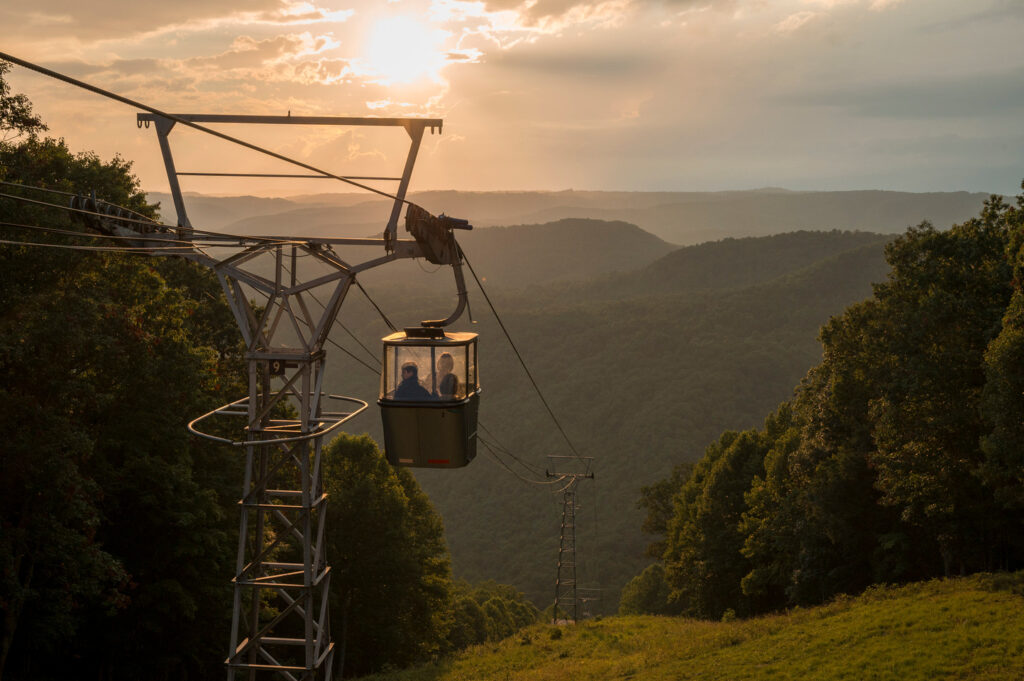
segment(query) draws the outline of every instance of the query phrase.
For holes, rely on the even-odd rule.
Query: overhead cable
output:
[[[505,326],[470,262],[461,247],[458,246],[460,255],[466,263],[475,280],[519,362],[533,386],[540,399],[572,453],[582,461],[582,458],[572,443],[554,412],[547,401]]]
[[[23,246],[71,250],[101,252],[122,252],[147,253],[155,250],[166,251],[193,251],[192,247],[170,246],[157,249],[153,247],[130,247],[108,246],[88,246],[65,244],[43,243],[12,240],[0,240],[0,244],[4,245]],[[5,222],[0,222],[0,226],[25,227],[25,225]]]
[[[335,179],[396,201],[412,205],[412,202],[389,193],[332,173],[272,151],[188,120],[180,116],[170,114],[128,98],[5,53],[0,52],[0,58],[41,74],[64,82],[164,118],[250,149],[313,172],[326,177]]]
[[[398,331],[396,327],[372,298],[359,281],[359,280],[353,277],[353,281],[366,298],[377,311],[385,323],[393,333]]]
[[[507,471],[525,483],[536,485],[551,485],[559,483],[564,477],[553,480],[535,480],[524,477],[510,467],[499,457],[497,453],[486,440],[478,436],[478,440],[488,451],[492,456],[493,460],[503,467]]]
[[[173,227],[148,218],[142,219],[137,219],[122,217],[61,204],[57,204],[0,192],[0,197],[31,204],[65,211],[74,214],[85,215],[122,222],[140,224],[151,227],[159,227],[168,230],[177,230],[182,229],[191,235],[190,241],[194,240],[195,235],[199,235],[202,241],[215,240],[252,242],[262,244],[295,245],[302,244],[304,240],[291,240],[274,237],[264,237],[248,235],[235,235],[191,228],[183,228]],[[145,233],[141,233],[136,236],[123,237],[140,241],[166,242],[166,238],[156,237],[147,237]],[[132,210],[113,204],[108,204],[123,210]],[[43,189],[24,185],[18,185],[30,189]]]

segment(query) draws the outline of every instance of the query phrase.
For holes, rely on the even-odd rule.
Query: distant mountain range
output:
[[[725,429],[750,428],[788,397],[805,372],[821,358],[816,331],[832,315],[870,294],[870,283],[885,278],[883,247],[891,236],[859,232],[802,232],[757,238],[730,239],[667,251],[660,241],[628,224],[562,220],[551,224],[473,232],[472,261],[536,381],[580,454],[595,457],[596,480],[582,484],[578,542],[581,579],[588,587],[599,581],[612,608],[619,588],[645,565],[637,499],[640,487],[665,476],[676,462],[695,459]],[[571,455],[474,284],[469,285],[474,326],[463,318],[457,328],[479,332],[483,388],[481,437],[498,451],[481,446],[479,460],[458,471],[417,471],[417,477],[443,516],[457,576],[515,584],[543,607],[552,596],[561,500],[545,482],[548,454]],[[454,301],[449,272],[426,272],[408,261],[389,266],[390,277],[363,284],[398,327],[448,312]],[[370,351],[361,350],[343,331],[333,336],[339,344],[371,365],[387,328],[355,291],[343,310],[343,321]],[[329,390],[371,399],[376,393],[377,377],[333,347]],[[378,416],[369,414],[352,425],[380,438]],[[531,286],[516,286],[515,272],[540,271]],[[608,264],[646,260],[631,270],[611,271]],[[575,268],[576,280],[560,279],[566,268]],[[581,239],[588,252],[570,248]]]
[[[477,192],[433,191],[410,194],[409,198],[436,214],[442,213],[468,219],[478,227],[536,224],[571,218],[629,222],[671,244],[688,245],[729,237],[758,236],[798,230],[858,230],[894,234],[926,218],[939,226],[960,222],[976,214],[987,194],[963,192],[915,193],[871,190],[834,192],[796,192],[777,188],[743,191],[711,192],[597,192],[583,191],[539,192]],[[367,193],[305,195],[281,199],[187,195],[186,205],[193,226],[234,233],[324,236],[362,236],[379,234],[388,220],[391,203],[385,199],[369,198]],[[169,195],[151,192],[150,201],[161,201],[165,222],[177,222]]]
[[[807,370],[819,361],[818,327],[850,304],[871,294],[870,284],[885,278],[884,245],[897,232],[928,218],[941,228],[976,215],[984,194],[912,194],[893,192],[795,192],[772,190],[717,193],[537,192],[486,193],[428,192],[410,197],[431,211],[468,218],[479,228],[458,237],[549,404],[581,455],[595,457],[596,480],[581,484],[577,545],[581,585],[603,587],[606,610],[615,608],[619,588],[645,565],[637,499],[640,487],[664,477],[677,462],[698,460],[705,446],[727,429],[752,428],[790,394]],[[545,481],[546,456],[571,454],[475,286],[470,282],[471,315],[457,326],[480,333],[483,438],[495,451],[482,446],[479,460],[461,471],[417,471],[417,477],[443,516],[457,576],[514,584],[544,608],[553,596],[561,499]],[[222,231],[290,235],[363,235],[379,233],[387,217],[388,203],[343,193],[278,199],[188,196],[192,224]],[[451,272],[416,261],[399,261],[361,276],[361,282],[397,327],[450,313],[455,301]],[[378,361],[379,339],[390,331],[358,291],[351,292],[339,319],[366,349],[341,330],[331,336],[346,352],[332,346],[327,390],[373,401],[379,378],[366,367]],[[370,412],[351,426],[381,439],[379,417]]]

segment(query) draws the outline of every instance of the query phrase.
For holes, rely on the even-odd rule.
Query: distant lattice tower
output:
[[[576,494],[573,486],[563,492],[563,505],[555,593],[555,602],[553,612],[553,620],[555,624],[561,619],[576,622],[578,618],[575,539]],[[566,615],[560,619],[560,613]]]
[[[555,598],[552,616],[552,623],[567,622],[575,623],[579,618],[579,601],[577,591],[576,533],[577,501],[576,487],[580,479],[593,478],[593,473],[589,469],[592,461],[592,457],[549,457],[553,459],[568,459],[585,464],[587,470],[582,473],[546,473],[549,478],[569,480],[563,490],[563,506],[560,533],[559,548],[555,589]]]

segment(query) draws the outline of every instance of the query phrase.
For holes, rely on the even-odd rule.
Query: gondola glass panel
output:
[[[379,402],[381,410],[387,460],[394,466],[453,468],[467,465],[476,455],[476,438],[479,391],[477,364],[477,334],[447,332],[433,328],[412,328],[383,338],[384,351]]]

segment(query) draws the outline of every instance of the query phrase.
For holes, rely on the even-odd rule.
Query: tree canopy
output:
[[[728,609],[743,615],[795,604],[819,603],[835,594],[855,592],[871,584],[1018,567],[1024,559],[1021,456],[1024,339],[1021,320],[1024,195],[1012,206],[993,196],[979,216],[942,232],[923,222],[887,246],[888,278],[874,287],[874,295],[831,320],[820,332],[824,360],[809,372],[792,399],[766,420],[763,429],[725,434],[707,450],[689,478],[665,481],[644,491],[675,487],[673,515],[666,525],[664,568],[669,603],[696,616],[718,618]]]

